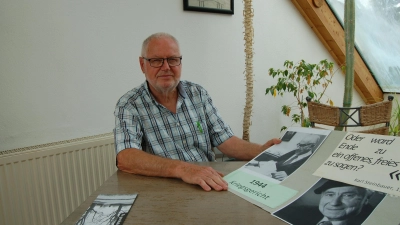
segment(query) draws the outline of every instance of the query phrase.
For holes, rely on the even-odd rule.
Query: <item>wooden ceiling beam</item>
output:
[[[327,49],[339,66],[345,65],[345,42],[344,31],[340,23],[327,4],[324,0],[291,0],[292,2],[307,22],[323,44]],[[376,82],[357,50],[355,50],[354,59],[354,87],[366,104],[369,104],[379,102],[383,100],[383,93],[379,86]]]

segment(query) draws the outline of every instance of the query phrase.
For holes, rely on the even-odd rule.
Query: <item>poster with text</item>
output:
[[[314,175],[355,185],[390,194],[400,196],[400,153],[399,149],[400,139],[399,137],[348,132],[335,149],[330,156],[316,171]]]
[[[228,184],[228,190],[248,200],[250,200],[261,207],[266,206],[274,208],[282,204],[295,195],[297,191],[280,185],[280,183],[292,174],[306,162],[317,150],[331,131],[327,130],[296,127],[290,127],[281,138],[282,142],[269,148],[251,160],[243,166],[224,177]]]

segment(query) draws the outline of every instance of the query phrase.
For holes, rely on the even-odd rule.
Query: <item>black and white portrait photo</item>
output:
[[[282,137],[282,143],[262,153],[245,165],[245,168],[252,171],[274,179],[280,181],[282,181],[296,170],[311,157],[323,141],[328,136],[325,134],[305,133],[299,132],[288,132]]]
[[[336,181],[335,181],[322,178],[303,195],[285,207],[273,213],[273,215],[293,225],[361,225],[372,212],[385,196],[386,194],[374,191],[364,188]]]
[[[123,224],[123,223],[135,200],[138,194],[132,194],[130,195],[99,195],[76,223],[75,225],[112,225]]]

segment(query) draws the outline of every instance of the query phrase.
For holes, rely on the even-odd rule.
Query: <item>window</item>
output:
[[[355,0],[356,9],[355,16],[356,23],[355,30],[355,43],[358,51],[382,90],[384,93],[400,93],[400,0]],[[343,27],[344,7],[344,0],[325,0]]]

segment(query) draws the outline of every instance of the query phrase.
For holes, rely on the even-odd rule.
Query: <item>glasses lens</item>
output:
[[[168,64],[171,66],[176,66],[180,65],[181,61],[181,58],[175,57],[173,58],[167,58]]]
[[[163,63],[164,59],[149,59],[150,65],[150,66],[155,67],[161,67]]]

